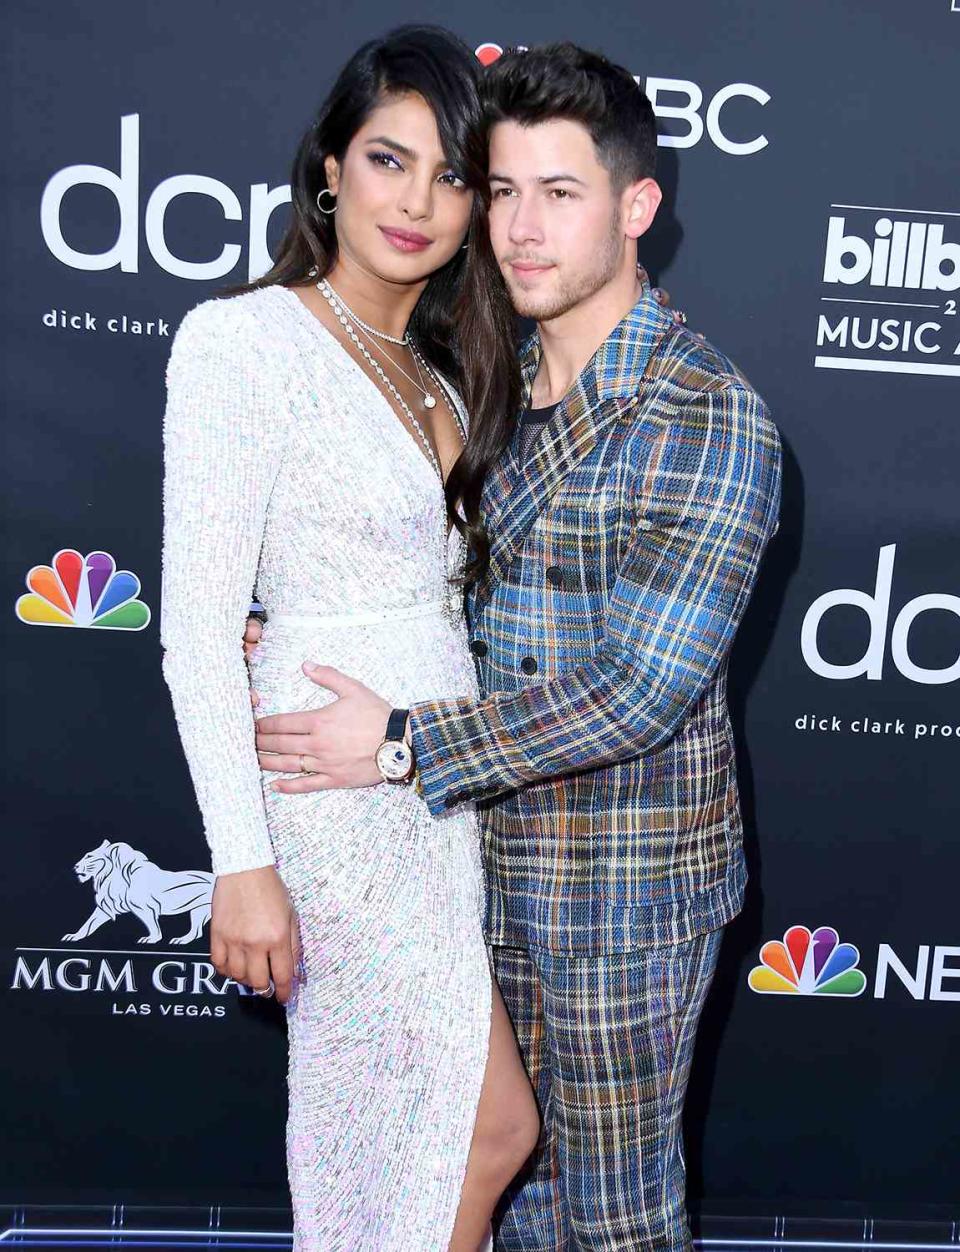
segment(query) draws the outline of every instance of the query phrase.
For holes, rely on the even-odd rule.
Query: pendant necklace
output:
[[[377,351],[384,355],[409,382],[423,394],[422,405],[428,410],[433,409],[437,403],[436,395],[424,384],[423,367],[433,383],[435,381],[427,365],[409,339],[408,335],[398,338],[371,326],[362,319],[347,305],[326,280],[322,280],[317,287],[330,304],[341,325],[348,328],[347,317],[363,333]],[[377,344],[377,339],[408,348],[412,356],[419,380],[415,379],[388,353]]]
[[[442,389],[429,364],[412,344],[406,334],[401,338],[394,337],[367,325],[346,305],[328,282],[324,279],[317,282],[316,287],[327,301],[347,335],[397,402],[423,447],[443,491],[445,484],[442,467],[421,425],[399,390],[359,337],[351,322],[367,334],[376,349],[377,345],[372,336],[409,348],[422,381],[421,367],[442,395]],[[452,626],[462,623],[462,609],[458,595],[449,588],[443,599],[443,618]],[[445,515],[439,532],[441,568],[450,574],[449,553],[449,539]],[[466,431],[457,406],[445,398],[446,405],[453,417],[462,442],[466,443]],[[436,396],[421,385],[417,388],[424,393],[424,408],[432,409],[437,403]],[[416,387],[416,382],[393,358],[384,352],[388,360]]]
[[[442,468],[425,431],[402,395],[376,359],[360,339],[351,323],[351,312],[327,281],[322,279],[317,285],[318,289],[331,306],[332,310],[348,336],[398,403],[423,447],[442,487],[444,480]],[[465,442],[466,435],[458,412],[450,406],[461,438]],[[424,360],[423,365],[433,382],[433,375],[428,364]],[[425,407],[435,407],[436,398],[427,393],[432,403]],[[415,361],[419,354],[411,347]],[[401,373],[409,377],[401,368]],[[395,365],[392,358],[388,358]]]

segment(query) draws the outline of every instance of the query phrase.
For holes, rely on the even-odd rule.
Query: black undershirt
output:
[[[552,418],[557,407],[557,403],[543,408],[528,408],[521,416],[519,433],[518,452],[520,463],[524,463],[531,448],[545,424]]]

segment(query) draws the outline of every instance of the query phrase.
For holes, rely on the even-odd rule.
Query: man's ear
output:
[[[657,182],[650,177],[629,185],[623,192],[623,204],[625,216],[624,230],[627,237],[636,239],[643,235],[651,226],[661,203],[663,194]]]
[[[335,197],[338,193],[339,187],[340,171],[339,164],[334,156],[328,154],[324,160],[324,167],[328,188]]]

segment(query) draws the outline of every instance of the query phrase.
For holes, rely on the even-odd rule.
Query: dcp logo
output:
[[[888,626],[896,544],[880,548],[875,587],[872,594],[850,587],[827,592],[817,598],[807,611],[801,628],[801,649],[805,662],[813,672],[824,678],[842,680],[864,676],[876,682],[882,678]],[[916,663],[909,651],[910,630],[916,619],[924,613],[938,610],[947,612],[960,619],[960,597],[943,593],[928,593],[908,601],[898,613],[890,633],[890,649],[894,665],[904,677],[915,682],[930,685],[947,684],[960,678],[960,653],[954,663],[942,668],[927,668]],[[862,610],[867,617],[869,632],[867,647],[859,659],[845,664],[832,663],[822,656],[818,639],[820,624],[828,611],[842,605],[852,605]]]
[[[76,269],[94,271],[119,267],[124,272],[139,272],[140,120],[138,113],[121,117],[119,173],[97,165],[78,164],[65,167],[50,177],[41,199],[41,230],[48,248],[61,263]],[[224,182],[204,175],[184,174],[167,178],[157,185],[147,199],[144,217],[144,231],[148,250],[159,267],[177,277],[199,281],[221,278],[235,269],[243,250],[239,243],[224,243],[216,256],[204,261],[189,261],[175,255],[168,247],[165,236],[165,216],[173,201],[184,196],[203,196],[220,204],[225,221],[243,221],[244,209],[236,193]],[[104,186],[116,199],[119,210],[119,227],[115,243],[100,253],[88,253],[71,246],[64,234],[61,221],[62,203],[69,190],[82,185]],[[272,262],[267,246],[267,229],[272,212],[291,200],[288,184],[271,189],[264,183],[250,185],[248,205],[248,277],[252,280],[268,270]]]

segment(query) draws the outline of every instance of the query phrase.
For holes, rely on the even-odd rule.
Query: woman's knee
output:
[[[478,1164],[483,1173],[502,1191],[534,1151],[540,1135],[540,1117],[533,1091],[524,1069],[511,1023],[498,989],[495,984],[493,988],[489,1052],[474,1140]]]
[[[479,1158],[483,1161],[484,1172],[502,1182],[504,1188],[526,1162],[536,1147],[540,1134],[540,1119],[532,1094],[529,1090],[510,1107],[501,1110],[499,1116],[489,1119],[480,1134],[476,1145]]]
[[[534,1151],[538,1143],[541,1132],[541,1119],[532,1091],[528,1087],[519,1105],[510,1118],[507,1130],[505,1150],[512,1160],[517,1162],[517,1168],[523,1165]]]

